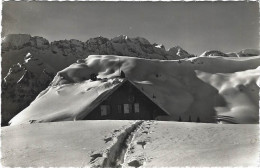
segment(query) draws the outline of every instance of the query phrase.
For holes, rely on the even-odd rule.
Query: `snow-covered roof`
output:
[[[154,99],[136,83],[128,79],[115,78],[113,79],[97,81],[89,81],[78,84],[69,86],[71,84],[67,84],[60,86],[49,87],[49,88],[42,92],[30,106],[29,111],[35,111],[34,115],[27,116],[28,112],[27,110],[22,111],[22,112],[11,120],[10,123],[24,123],[33,121],[34,122],[47,122],[65,120],[79,120],[83,119],[93,110],[105,100],[112,94],[121,86],[128,81],[140,91],[149,99],[165,112],[170,115],[171,113],[168,111],[159,103]],[[62,92],[66,92],[63,88],[74,90],[74,94],[70,95],[63,95]],[[52,102],[52,100],[56,102],[50,106],[49,104],[44,102]],[[42,110],[36,112],[35,108],[41,108]],[[70,103],[69,106],[65,107],[68,103]],[[50,113],[48,114],[44,113],[44,111]],[[69,99],[74,102],[67,101]],[[49,95],[46,98],[46,93]],[[74,98],[68,98],[73,96]],[[42,114],[40,111],[43,111]],[[77,93],[81,92],[81,94]],[[67,103],[63,101],[69,102]]]
[[[115,84],[115,86],[99,95],[89,106],[89,108],[88,108],[80,114],[78,115],[76,119],[82,119],[84,118],[93,110],[101,103],[105,100],[120,87],[124,83],[128,80],[126,79],[122,80],[118,80],[119,82]]]
[[[114,87],[109,90],[108,90],[100,95],[90,104],[88,109],[87,110],[82,112],[83,113],[79,115],[78,114],[77,119],[82,119],[84,118],[93,110],[111,95],[121,86],[125,83],[128,82],[132,84],[134,86],[141,92],[150,100],[163,110],[165,112],[169,115],[170,113],[165,109],[157,102],[147,94],[144,90],[140,89],[140,87],[134,82],[126,78],[121,81],[122,82],[117,83]]]

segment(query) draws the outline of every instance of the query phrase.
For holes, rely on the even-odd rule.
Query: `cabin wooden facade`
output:
[[[83,120],[155,120],[157,116],[165,116],[169,115],[163,110],[155,103],[149,98],[131,82],[128,80],[126,80],[118,87],[115,90],[111,91],[112,93],[98,104]]]

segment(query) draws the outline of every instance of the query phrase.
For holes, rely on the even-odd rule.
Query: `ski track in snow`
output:
[[[143,166],[143,165],[147,159],[148,160],[150,159],[146,158],[144,154],[139,155],[136,157],[130,158],[130,160],[127,158],[131,155],[130,154],[135,152],[135,144],[139,145],[144,149],[146,144],[150,142],[149,135],[148,138],[144,139],[141,141],[136,141],[136,137],[139,137],[143,135],[147,135],[151,133],[152,133],[151,128],[152,128],[151,125],[155,125],[156,124],[155,121],[144,121],[140,126],[138,130],[137,129],[131,141],[128,146],[124,159],[124,164],[123,162],[122,167],[138,167]]]
[[[110,136],[105,136],[104,140],[106,144],[107,143],[111,143],[111,144],[107,149],[102,152],[96,151],[92,151],[91,154],[91,158],[92,158],[89,162],[92,168],[93,167],[138,167],[143,166],[143,164],[150,158],[147,158],[142,154],[129,160],[128,158],[130,154],[134,152],[134,147],[136,144],[142,146],[143,150],[144,149],[146,144],[150,142],[149,137],[144,139],[141,141],[136,141],[136,136],[139,137],[143,135],[143,134],[147,135],[153,132],[151,130],[153,124],[153,126],[157,124],[155,121],[137,121],[130,125],[130,126],[119,129],[114,130],[111,134]],[[83,166],[87,163],[84,162],[82,166]]]
[[[115,129],[109,136],[105,136],[104,140],[106,144],[107,143],[111,143],[109,147],[103,151],[100,152],[96,151],[92,151],[90,157],[92,158],[89,162],[92,168],[93,167],[122,167],[125,158],[125,154],[127,153],[129,146],[130,145],[135,134],[140,128],[144,121],[135,121],[134,123],[129,126],[126,126],[120,129]],[[86,161],[84,161],[82,165],[84,167],[86,163]]]

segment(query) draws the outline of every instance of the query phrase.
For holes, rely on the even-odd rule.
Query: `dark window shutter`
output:
[[[108,115],[111,114],[111,106],[109,105],[107,105],[107,113]]]
[[[129,111],[130,113],[134,113],[133,108],[133,104],[129,104]]]
[[[122,105],[118,105],[117,108],[119,114],[122,114]]]

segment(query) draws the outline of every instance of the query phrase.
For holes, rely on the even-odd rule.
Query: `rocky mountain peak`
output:
[[[87,43],[85,44],[89,44],[94,43],[99,45],[104,44],[108,41],[109,41],[109,39],[101,36],[98,37],[92,38],[91,38],[85,42]]]
[[[4,51],[13,50],[11,49],[15,50],[24,48],[28,46],[34,47],[38,49],[45,49],[49,47],[49,43],[48,40],[42,37],[36,36],[32,37],[31,35],[27,34],[9,34],[3,38],[2,45],[2,50]]]
[[[130,37],[129,39],[128,36],[124,35],[120,35],[120,36],[115,37],[111,39],[111,42],[118,43],[124,43],[128,40],[129,41],[131,41]]]
[[[170,53],[172,55],[176,55],[181,58],[187,58],[191,56],[191,54],[190,54],[179,46],[173,46],[175,47],[171,47],[168,51],[168,53]]]
[[[219,56],[228,57],[228,55],[220,51],[216,50],[210,50],[206,51],[202,54],[200,55],[203,56]]]

